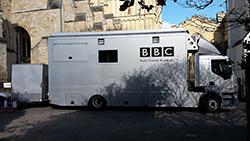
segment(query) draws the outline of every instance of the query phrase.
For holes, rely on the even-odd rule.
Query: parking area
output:
[[[204,113],[200,112],[196,109],[184,108],[116,108],[111,107],[101,111],[95,111],[79,107],[53,107],[49,105],[37,105],[26,107],[19,107],[18,112],[12,112],[11,106],[8,112],[2,112],[4,108],[0,107],[0,120],[1,125],[0,130],[0,140],[27,140],[51,141],[58,140],[111,140],[166,140],[170,141],[181,140],[200,140],[209,141],[224,140],[231,141],[239,140],[243,141],[246,140],[246,123],[247,125],[245,103],[241,103],[236,106],[223,108],[220,113]]]

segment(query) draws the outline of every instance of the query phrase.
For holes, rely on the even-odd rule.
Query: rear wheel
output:
[[[208,94],[210,95],[205,96],[202,101],[202,106],[204,111],[205,110],[206,112],[213,113],[218,112],[220,110],[221,106],[221,102],[218,96],[217,96],[213,94]]]
[[[101,109],[105,107],[106,106],[106,102],[104,98],[102,96],[96,95],[98,96],[94,96],[90,99],[89,104],[92,109]]]

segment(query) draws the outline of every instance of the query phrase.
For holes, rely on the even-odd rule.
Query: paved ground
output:
[[[77,108],[54,108],[51,106],[36,106],[18,109],[18,112],[12,112],[10,108],[8,112],[1,112],[4,108],[0,108],[0,140],[27,141],[45,141],[88,140],[99,140],[106,141],[121,140],[128,141],[135,140],[152,141],[150,140],[159,141],[163,140],[172,141],[184,140],[191,141],[220,141],[224,140],[229,141],[246,141],[246,114],[245,103],[241,103],[237,106],[223,108],[220,113],[211,114],[198,112],[197,109],[158,108],[111,108],[101,111],[95,111]]]

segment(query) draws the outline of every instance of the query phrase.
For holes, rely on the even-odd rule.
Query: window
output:
[[[116,50],[99,50],[98,53],[98,58],[99,58],[98,62],[101,63],[117,63],[118,61],[118,51]]]
[[[224,79],[228,79],[231,78],[232,72],[231,68],[229,66],[227,61],[225,60],[214,60],[210,61],[212,62],[212,72],[224,78]]]

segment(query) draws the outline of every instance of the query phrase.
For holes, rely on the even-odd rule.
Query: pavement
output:
[[[197,141],[203,140],[204,141],[219,141],[223,140],[230,141],[247,141],[246,136],[246,103],[239,103],[237,106],[223,107],[219,113],[203,113],[194,108],[156,108],[146,110],[143,108],[108,108],[102,111],[83,110],[76,107],[69,107],[53,108],[52,106],[44,105],[39,105],[27,107],[22,107],[16,112],[12,112],[12,108],[10,106],[8,112],[3,112],[2,106],[0,109],[0,141],[6,141],[12,140],[15,141],[31,141],[35,140],[48,141],[61,140],[59,141],[76,140],[101,140],[105,141],[114,140],[125,141],[129,140],[148,141],[154,140],[159,141],[174,141],[178,140]]]

